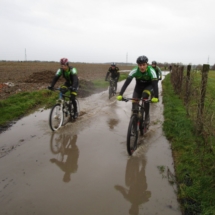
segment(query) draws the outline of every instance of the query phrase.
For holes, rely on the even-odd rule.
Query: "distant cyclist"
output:
[[[117,83],[119,79],[120,76],[119,69],[114,62],[113,64],[112,62],[111,67],[109,67],[108,71],[105,78],[105,81],[108,81],[109,74],[111,79],[110,81],[113,80],[115,84],[115,90],[117,90]]]
[[[153,95],[155,96],[150,100],[153,102],[158,102],[158,81],[157,76],[155,71],[152,67],[148,65],[148,58],[145,56],[141,56],[137,58],[136,63],[139,65],[133,69],[129,74],[126,80],[123,85],[119,94],[117,97],[117,100],[121,101],[123,97],[122,96],[128,86],[131,82],[134,77],[136,80],[136,84],[133,93],[133,98],[139,98],[137,99],[143,98],[148,99],[152,92],[153,91],[154,91]],[[145,120],[149,122],[149,103],[145,103],[145,113],[146,111]],[[134,101],[133,100],[132,107],[132,112],[136,112],[138,108],[138,103]]]
[[[155,71],[157,75],[158,81],[157,79],[157,83],[159,80],[162,80],[162,73],[161,69],[157,66],[157,62],[156,61],[152,61],[152,66]],[[158,94],[159,96],[159,91]]]
[[[152,66],[155,71],[157,75],[158,80],[162,80],[162,73],[161,69],[157,66],[157,62],[156,61],[152,61]]]
[[[77,109],[77,104],[75,99],[76,99],[78,87],[79,87],[79,80],[77,74],[77,69],[72,67],[73,66],[69,66],[69,62],[67,58],[61,58],[60,61],[61,68],[58,69],[55,76],[54,77],[50,86],[48,86],[48,89],[52,90],[54,86],[61,76],[63,76],[63,77],[66,81],[64,84],[64,86],[68,87],[70,89],[71,95],[71,99],[74,109],[74,118],[75,120],[78,116]]]

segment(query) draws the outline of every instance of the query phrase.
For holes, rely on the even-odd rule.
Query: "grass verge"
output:
[[[56,98],[56,94],[54,92],[47,90],[39,90],[41,91],[29,92],[19,93],[15,95],[11,96],[4,100],[0,100],[0,116],[1,114],[0,122],[0,126],[4,126],[5,125],[9,122],[18,119],[38,107],[44,106],[49,107],[53,102]]]
[[[184,106],[179,96],[175,94],[170,81],[170,77],[168,74],[162,83],[163,87],[164,118],[165,120],[163,125],[163,129],[168,140],[170,141],[174,159],[176,176],[176,182],[178,186],[178,198],[182,207],[183,214],[190,215],[198,214],[205,215],[214,215],[215,213],[215,156],[213,152],[207,148],[207,144],[201,136],[195,135],[193,122],[188,117]]]
[[[52,106],[55,102],[58,96],[59,95],[55,92],[44,89],[45,90],[41,90],[32,92],[27,92],[19,93],[15,95],[11,96],[4,100],[0,100],[0,127],[6,128],[10,122],[18,119],[23,116],[27,114],[31,111],[37,109],[35,108],[43,107],[48,108]],[[93,81],[94,88],[99,91],[106,90],[109,85],[109,82],[100,79]],[[126,78],[128,74],[124,73],[120,76],[120,80],[122,80]],[[91,89],[83,89],[87,91],[87,90],[91,93],[95,93],[95,90]]]

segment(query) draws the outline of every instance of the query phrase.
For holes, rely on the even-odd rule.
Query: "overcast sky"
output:
[[[135,63],[138,56],[145,55],[149,58],[149,63],[154,60],[161,62],[190,64],[215,64],[215,0],[35,0],[0,0],[0,60],[26,60],[59,61],[61,57],[66,57],[72,62],[102,63],[105,62],[130,62]]]

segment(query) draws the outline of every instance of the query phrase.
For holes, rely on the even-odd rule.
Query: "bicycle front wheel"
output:
[[[127,137],[127,151],[130,156],[131,156],[136,149],[137,148],[138,132],[138,119],[136,115],[132,115],[130,121],[128,128]]]
[[[113,89],[111,85],[109,88],[109,100],[113,95]]]
[[[49,124],[52,131],[55,131],[59,129],[62,125],[64,120],[64,116],[63,111],[60,104],[55,104],[52,108],[50,112],[49,119]]]
[[[145,129],[144,125],[145,123],[143,119],[144,119],[145,115],[144,111],[141,111],[141,118],[139,122],[139,126],[140,134],[142,137],[144,134],[145,130],[144,127]]]
[[[113,93],[112,91],[113,95],[113,97],[116,93],[116,86],[113,86]]]

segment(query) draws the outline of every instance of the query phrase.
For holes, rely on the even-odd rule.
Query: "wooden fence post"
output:
[[[187,105],[189,101],[190,93],[190,79],[191,65],[188,65],[187,68],[187,75],[186,79],[185,92],[185,100],[184,98],[185,105]]]
[[[184,66],[180,66],[179,69],[179,75],[178,73],[179,77],[178,76],[179,80],[178,89],[178,94],[182,94],[181,93],[183,82],[183,76]]]
[[[202,70],[202,78],[201,83],[200,100],[198,106],[197,114],[198,132],[201,132],[203,129],[203,122],[202,118],[204,109],[204,103],[206,91],[207,82],[209,69],[209,65],[208,64],[204,64]]]

